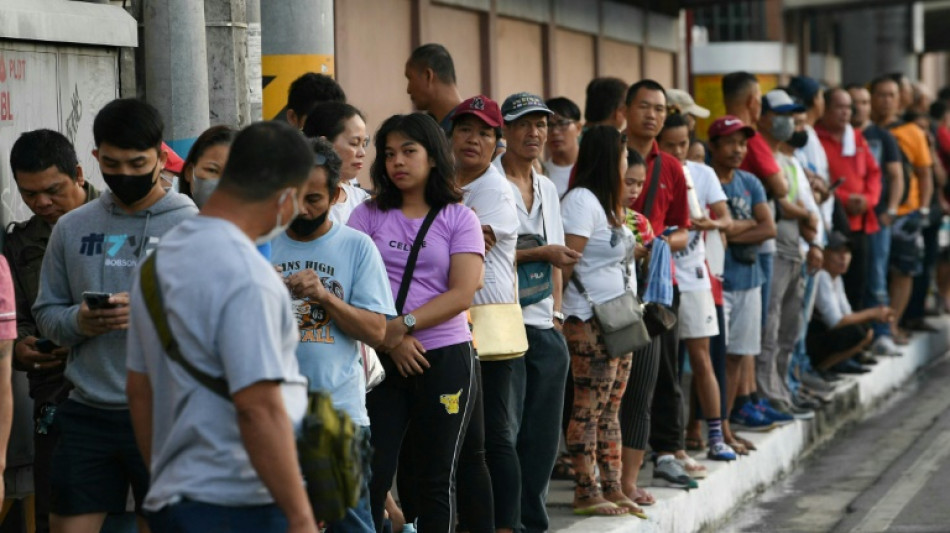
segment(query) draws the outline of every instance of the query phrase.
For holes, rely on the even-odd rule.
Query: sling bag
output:
[[[326,393],[318,392],[309,394],[308,406],[296,444],[299,464],[305,481],[308,497],[316,519],[330,521],[343,519],[347,509],[355,507],[358,502],[362,483],[363,471],[355,425],[346,413],[334,409],[330,396]],[[157,249],[145,260],[140,273],[140,285],[147,308],[166,355],[200,384],[227,402],[233,402],[225,379],[211,376],[197,368],[183,356],[167,320],[162,293],[156,269]]]

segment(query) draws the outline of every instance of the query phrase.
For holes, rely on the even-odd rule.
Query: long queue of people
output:
[[[710,115],[686,93],[648,80],[595,79],[588,84],[584,113],[572,100],[517,92],[498,103],[484,94],[461,98],[450,53],[439,44],[419,46],[406,62],[407,91],[419,113],[390,116],[369,137],[367,119],[330,77],[309,73],[290,85],[286,120],[257,123],[240,131],[217,125],[200,135],[183,161],[172,161],[162,143],[163,119],[152,106],[136,100],[114,100],[94,118],[95,155],[109,191],[98,192],[86,178],[67,137],[48,129],[24,133],[12,148],[10,163],[21,197],[35,216],[9,228],[4,245],[16,293],[15,367],[31,379],[36,531],[124,531],[121,514],[134,510],[140,531],[391,531],[540,532],[549,528],[546,500],[551,475],[574,479],[574,514],[647,518],[651,485],[690,489],[707,475],[706,460],[731,461],[756,450],[743,431],[765,431],[809,417],[831,397],[841,373],[863,372],[881,356],[898,355],[911,330],[924,328],[925,299],[936,276],[941,308],[950,300],[950,244],[938,242],[950,148],[949,93],[931,104],[925,90],[900,76],[882,76],[863,86],[825,88],[805,76],[763,94],[755,75],[737,71],[722,78],[726,115],[714,119],[700,142],[695,122]],[[308,392],[324,391],[354,423],[364,473],[359,502],[338,521],[317,526],[294,454],[294,436],[306,409]],[[370,141],[376,147],[368,182],[362,172]],[[646,460],[654,462],[651,481],[638,478]],[[693,377],[688,391],[681,386],[686,361]]]

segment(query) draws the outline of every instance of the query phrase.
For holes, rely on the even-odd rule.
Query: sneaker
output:
[[[834,394],[833,391],[822,391],[816,390],[808,386],[802,385],[804,386],[799,387],[798,395],[800,398],[818,401],[822,404],[827,404],[832,402],[834,398]]]
[[[792,423],[795,419],[792,413],[778,406],[771,404],[766,398],[760,398],[757,404],[753,404],[753,407],[763,413],[765,417],[771,420],[779,426],[786,425]]]
[[[776,427],[775,423],[761,412],[755,408],[751,402],[748,402],[736,410],[735,409],[730,417],[730,424],[738,429],[744,429],[748,431],[768,431]]]
[[[690,477],[682,466],[670,455],[659,458],[654,468],[652,485],[658,487],[667,487],[684,489],[689,490],[693,483]]]
[[[871,366],[878,364],[878,360],[867,352],[861,352],[853,358],[856,362],[862,365],[866,365]]]
[[[814,395],[806,388],[800,388],[797,394],[794,395],[792,399],[795,406],[799,408],[806,409],[816,410],[822,407],[824,404],[829,403]]]
[[[809,371],[809,372],[803,372],[799,378],[802,384],[810,390],[810,391],[824,394],[825,393],[832,394],[836,389],[836,384],[825,380],[817,374]]]
[[[692,479],[697,480],[705,479],[708,475],[708,471],[706,467],[698,462],[687,454],[684,458],[679,458],[674,455],[676,461],[682,466],[684,470]]]
[[[773,400],[771,403],[775,409],[780,412],[786,412],[794,417],[792,418],[803,420],[814,419],[815,415],[814,411],[815,410],[797,406],[781,400]]]
[[[873,344],[871,350],[874,356],[900,356],[902,353],[899,347],[895,343],[892,337],[885,335],[878,338]]]
[[[850,359],[832,366],[831,371],[842,374],[862,374],[870,372],[870,369],[866,368],[852,359]]]
[[[737,457],[735,451],[728,445],[723,442],[717,442],[710,445],[707,455],[707,459],[718,461],[734,461]]]

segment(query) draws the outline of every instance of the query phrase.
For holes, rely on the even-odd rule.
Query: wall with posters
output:
[[[0,217],[5,228],[10,222],[29,218],[30,212],[20,199],[8,162],[11,147],[21,133],[35,129],[48,128],[61,132],[73,142],[86,177],[98,188],[104,187],[97,164],[91,154],[93,147],[92,122],[98,110],[118,95],[118,57],[116,49],[60,46],[0,40],[0,163]]]

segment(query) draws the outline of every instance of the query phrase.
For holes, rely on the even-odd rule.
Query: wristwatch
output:
[[[406,326],[408,334],[412,334],[415,328],[416,324],[416,318],[410,313],[406,314],[402,317],[403,324]]]
[[[553,313],[553,317],[563,323],[564,322],[566,317],[565,316],[562,312],[558,311],[554,311]]]

